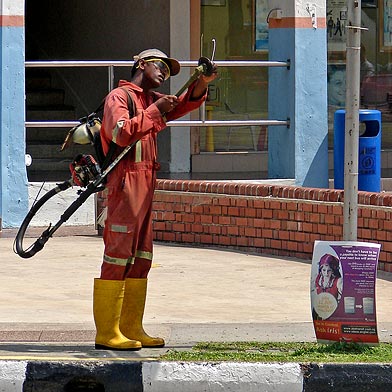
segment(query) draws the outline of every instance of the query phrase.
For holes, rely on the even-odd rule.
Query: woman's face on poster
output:
[[[324,278],[330,278],[332,274],[332,269],[327,265],[323,265],[321,268],[321,273]]]

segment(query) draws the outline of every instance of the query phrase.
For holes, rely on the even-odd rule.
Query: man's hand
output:
[[[209,82],[210,83],[217,78],[218,74],[218,68],[215,63],[214,63],[209,60],[208,59],[209,63],[206,74],[201,74],[198,79],[196,83],[195,87],[192,93],[192,98],[194,99],[198,99],[204,95],[208,86]]]
[[[155,103],[162,115],[171,111],[177,106],[178,102],[178,98],[174,95],[165,95],[157,100]]]
[[[202,74],[199,78],[200,79],[202,79],[204,83],[208,85],[211,82],[217,78],[218,74],[217,68],[215,65],[215,69],[211,75],[207,76]]]

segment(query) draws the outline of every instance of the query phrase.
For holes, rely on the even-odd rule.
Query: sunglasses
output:
[[[148,59],[143,61],[147,62],[145,63],[150,63],[154,65],[157,69],[161,70],[161,71],[164,76],[164,80],[167,80],[170,76],[170,69],[166,63],[163,60],[159,59]]]

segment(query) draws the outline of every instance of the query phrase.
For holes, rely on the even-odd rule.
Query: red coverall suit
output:
[[[137,258],[149,260],[151,265],[153,249],[152,218],[152,205],[156,176],[159,165],[157,161],[157,133],[166,127],[166,122],[154,102],[163,95],[155,91],[150,95],[146,95],[141,88],[127,81],[120,81],[119,86],[128,90],[134,101],[135,112],[133,117],[129,118],[127,95],[123,89],[119,88],[113,90],[108,96],[105,104],[101,135],[104,152],[107,153],[110,141],[114,142],[120,147],[125,147],[138,140],[135,146],[117,165],[109,175],[106,187],[108,192],[107,215],[103,236],[105,248],[101,273],[101,279],[123,279],[127,278],[132,265]],[[188,89],[180,98],[177,107],[167,114],[167,121],[176,119],[199,107],[206,98],[206,93],[202,98],[195,100],[190,99],[194,85],[191,85]],[[150,265],[145,272],[147,276]]]

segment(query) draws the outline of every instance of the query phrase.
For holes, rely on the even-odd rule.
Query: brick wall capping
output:
[[[344,191],[337,189],[311,188],[296,186],[269,184],[263,180],[263,184],[251,181],[247,182],[241,181],[217,181],[195,180],[180,180],[158,179],[156,185],[156,190],[164,191],[185,192],[191,192],[243,196],[252,196],[307,200],[311,201],[344,202]],[[392,206],[392,193],[388,192],[382,192],[378,193],[358,191],[358,203],[362,205],[385,206],[389,207]]]

